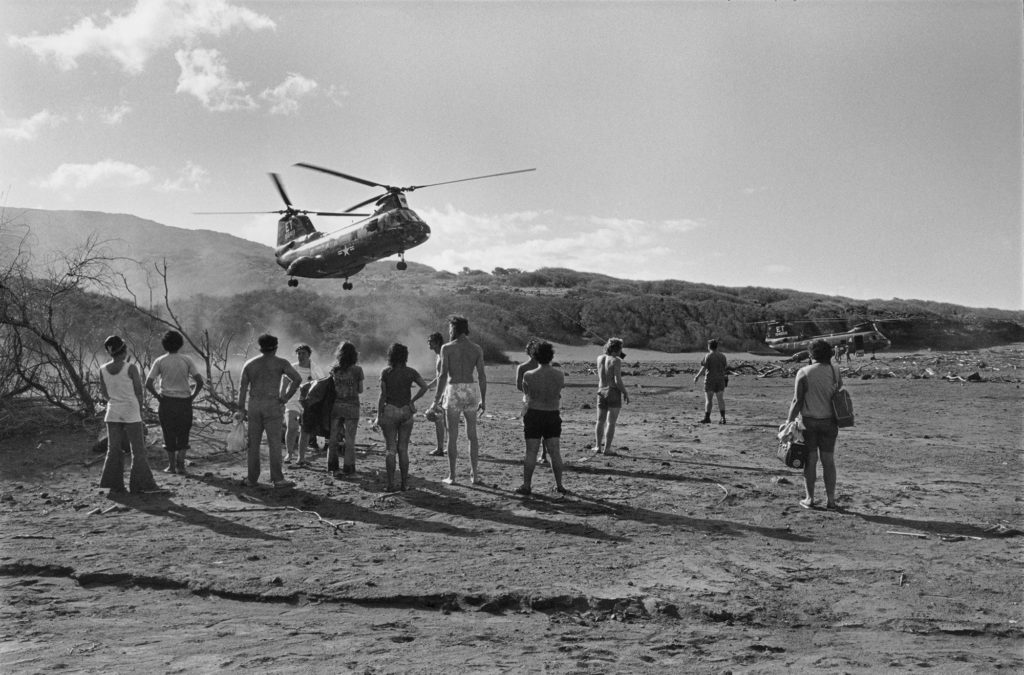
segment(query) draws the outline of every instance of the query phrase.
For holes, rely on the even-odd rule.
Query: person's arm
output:
[[[413,404],[427,393],[428,389],[428,385],[423,379],[417,371],[414,371],[414,382],[419,387],[419,391],[414,394],[410,402]]]
[[[204,386],[205,382],[204,378],[197,372],[193,375],[193,379],[195,383],[195,386],[190,395],[190,400],[194,401],[202,390]]]
[[[441,354],[441,363],[437,378],[437,387],[435,391],[434,402],[435,407],[439,405],[448,381],[448,352],[446,347],[442,347]]]
[[[143,400],[143,386],[140,373],[135,364],[128,364],[128,373],[133,385],[134,392],[139,405],[140,415],[141,415],[144,409]]]
[[[614,384],[622,394],[624,402],[628,404],[629,402],[629,396],[621,376],[621,359],[616,359],[612,366],[613,374],[613,380]]]
[[[194,363],[191,358],[188,358],[188,364],[191,376],[195,384],[195,388],[191,392],[189,397],[190,401],[194,401],[204,387],[205,381],[202,376],[198,371]]]
[[[109,394],[101,371],[99,379],[99,384],[100,392],[104,400],[109,401]],[[101,366],[101,370],[105,368],[105,366]]]
[[[250,384],[250,379],[248,365],[243,368],[239,389],[237,404],[238,413],[244,418],[246,414],[246,407],[245,405]]]
[[[694,376],[694,381],[695,383],[699,380],[701,376],[703,376],[707,373],[707,369],[706,367],[702,365],[702,366],[695,377]]]
[[[387,392],[385,374],[388,370],[386,369],[381,372],[380,381],[380,394],[379,394],[375,418],[372,426],[379,426],[382,412],[386,404]]]
[[[481,401],[478,409],[482,412],[486,409],[486,396],[487,386],[486,375],[484,365],[483,350],[479,348],[476,366],[481,397]]]
[[[527,368],[527,363],[523,363],[518,366],[516,372],[516,387],[518,391],[525,393],[524,386],[524,376],[526,372]]]
[[[788,413],[787,422],[793,422],[802,410],[806,394],[806,378],[798,374],[794,386],[794,396]]]
[[[280,397],[280,403],[285,403],[293,396],[302,382],[301,376],[290,363],[285,360],[284,375],[287,379],[284,391]]]
[[[157,368],[155,365],[146,378],[144,387],[158,402],[161,397],[155,386],[155,379]]]
[[[355,366],[358,368],[357,381],[357,393],[362,394],[364,390],[363,384],[364,380],[364,372],[360,366]]]

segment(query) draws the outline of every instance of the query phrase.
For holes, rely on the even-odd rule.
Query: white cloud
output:
[[[210,182],[209,173],[206,169],[190,161],[179,172],[178,176],[173,180],[168,179],[162,182],[156,189],[162,192],[200,192],[202,187]]]
[[[786,274],[792,273],[792,267],[782,264],[770,264],[763,266],[763,270],[767,273],[775,275]]]
[[[133,8],[125,14],[115,15],[109,12],[98,23],[88,16],[64,32],[48,35],[10,36],[7,42],[12,46],[25,47],[42,59],[52,58],[60,70],[76,69],[80,57],[93,55],[115,59],[127,73],[140,74],[151,56],[159,50],[175,44],[191,45],[203,35],[219,36],[235,28],[246,28],[253,31],[276,28],[272,20],[248,9],[233,6],[225,0],[137,0]]]
[[[271,104],[270,114],[292,115],[298,111],[298,99],[307,96],[316,90],[318,86],[316,81],[294,73],[289,73],[286,79],[276,87],[266,89],[259,96]]]
[[[665,242],[677,241],[682,234],[704,226],[695,220],[674,220],[647,222],[642,220],[598,217],[558,217],[550,212],[524,212],[489,215],[468,214],[447,206],[445,210],[417,209],[433,231],[431,240],[421,248],[409,253],[409,258],[442,269],[457,271],[465,267],[487,271],[500,267],[534,270],[543,267],[567,267],[578,270],[639,279],[678,278],[687,260],[681,260],[676,250]]]
[[[20,119],[12,119],[0,112],[0,138],[22,141],[34,140],[42,128],[57,126],[65,121],[64,117],[52,113],[45,109],[28,118]]]
[[[133,164],[115,160],[108,159],[92,164],[62,164],[46,178],[36,183],[38,187],[54,190],[95,188],[100,187],[134,187],[151,182],[152,176],[149,171]]]
[[[121,123],[124,119],[133,109],[131,105],[125,103],[111,108],[106,108],[99,111],[100,120],[105,124],[113,126]]]
[[[232,80],[218,50],[198,48],[190,51],[180,50],[174,55],[181,68],[176,92],[194,95],[209,110],[219,112],[243,109],[251,109],[257,107],[255,101],[246,93],[249,83]]]

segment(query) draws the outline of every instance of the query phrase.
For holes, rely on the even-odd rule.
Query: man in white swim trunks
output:
[[[448,442],[449,476],[442,481],[447,484],[453,484],[455,480],[459,426],[461,418],[465,416],[467,437],[470,445],[471,482],[478,485],[481,481],[478,471],[478,458],[479,446],[477,434],[477,415],[485,411],[486,381],[482,348],[469,340],[469,326],[466,317],[452,315],[449,319],[451,340],[441,348],[441,366],[434,403],[444,408],[447,422]],[[477,377],[474,382],[474,371]]]

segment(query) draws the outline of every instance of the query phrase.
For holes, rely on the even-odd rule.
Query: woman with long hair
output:
[[[401,478],[400,488],[403,492],[408,489],[409,458],[408,453],[409,442],[414,422],[415,402],[427,392],[427,384],[416,370],[407,365],[408,349],[405,345],[394,343],[389,347],[387,355],[388,365],[380,374],[380,390],[375,425],[380,427],[385,440],[386,452],[387,492],[394,491],[395,457],[397,452]],[[412,384],[419,386],[419,391],[412,395]]]
[[[834,455],[838,433],[838,427],[832,406],[832,393],[843,386],[842,376],[831,362],[834,353],[831,345],[824,340],[818,339],[811,344],[810,351],[813,363],[800,369],[795,378],[794,395],[786,422],[792,422],[800,414],[804,428],[803,434],[808,453],[804,467],[805,497],[799,503],[801,507],[811,509],[817,505],[814,499],[818,456],[820,455],[827,499],[826,509],[839,510],[835,493],[837,476]]]
[[[111,359],[100,368],[100,390],[107,402],[105,417],[108,446],[99,487],[110,489],[112,494],[125,492],[123,470],[125,445],[129,445],[132,455],[129,489],[132,494],[158,490],[148,462],[144,437],[144,427],[141,415],[143,403],[143,385],[139,369],[134,363],[127,363],[127,346],[121,337],[113,335],[105,340],[104,347]]]
[[[363,390],[364,373],[361,366],[357,365],[358,353],[352,342],[343,341],[336,350],[337,364],[331,370],[335,391],[335,397],[331,415],[331,432],[328,443],[328,471],[336,474],[355,474],[355,439],[358,427],[360,411],[360,395]],[[339,441],[342,434],[344,438],[344,452],[342,465],[339,472],[338,447]]]

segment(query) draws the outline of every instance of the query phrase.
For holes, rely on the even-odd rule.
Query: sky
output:
[[[277,171],[297,208],[340,211],[375,195],[371,188],[293,166],[302,161],[389,185],[419,185],[527,168],[533,172],[427,188],[408,194],[409,203],[432,228],[432,238],[406,258],[445,270],[562,267],[632,279],[675,279],[720,285],[783,288],[863,299],[918,299],[1020,310],[1022,301],[1022,9],[1021,0],[817,2],[363,2],[227,0],[126,0],[121,2],[0,0],[0,207],[74,209],[131,214],[175,227],[216,230],[273,246],[277,215],[194,215],[199,211],[272,211],[284,206],[267,174]],[[322,231],[345,227],[345,218],[313,218]]]

